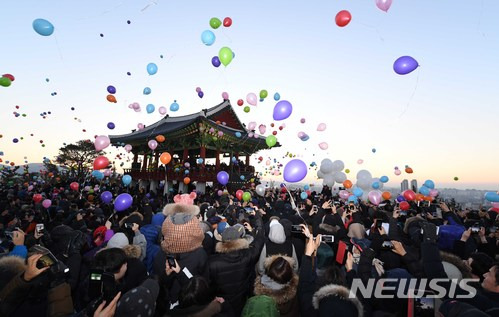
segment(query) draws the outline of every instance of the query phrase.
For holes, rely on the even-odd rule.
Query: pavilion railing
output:
[[[166,170],[157,168],[148,168],[147,170],[139,169],[124,169],[124,173],[129,175],[136,180],[155,180],[160,181],[165,180],[165,175],[169,181],[183,181],[185,177],[189,177],[192,182],[198,181],[201,182],[212,182],[216,181],[218,172],[222,170],[226,170],[228,168],[221,168],[217,169],[214,167],[208,167],[206,168],[190,168],[188,174],[185,174],[184,168],[178,171],[171,169]],[[252,175],[255,171],[254,166],[246,166],[248,167],[235,168],[233,172],[234,174],[247,175]]]

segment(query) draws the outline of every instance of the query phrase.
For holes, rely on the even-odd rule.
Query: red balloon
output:
[[[230,27],[232,24],[232,19],[229,17],[225,17],[227,18],[224,18],[223,22],[223,26],[226,27]]]
[[[242,200],[242,197],[244,192],[241,190],[237,190],[236,193],[236,197],[238,200]]]
[[[403,194],[404,198],[408,201],[412,201],[412,200],[416,199],[416,195],[414,191],[410,190],[407,190],[403,192]]]
[[[9,74],[3,74],[2,77],[4,77],[9,78],[12,82],[15,81],[15,77],[13,75]]]
[[[36,203],[40,203],[38,202],[42,201],[43,198],[41,194],[36,194],[34,195],[33,196],[33,201]]]
[[[408,210],[410,207],[409,203],[407,201],[403,201],[401,202],[400,203],[400,209],[406,211],[404,210]]]
[[[241,99],[240,98],[237,102],[238,106],[242,106],[244,103],[245,102]]]
[[[345,10],[341,10],[343,11],[338,12],[335,18],[335,20],[336,24],[340,27],[344,27],[349,24],[352,18],[352,17],[349,11]]]
[[[106,168],[109,164],[109,160],[104,156],[98,156],[94,161],[93,168],[94,166],[94,170],[98,170]]]
[[[70,184],[70,188],[74,191],[78,191],[79,187],[79,183],[75,182],[73,182]]]

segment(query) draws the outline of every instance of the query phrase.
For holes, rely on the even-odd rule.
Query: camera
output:
[[[333,243],[334,241],[334,236],[332,235],[321,235],[321,242],[329,243]]]
[[[474,224],[471,228],[471,233],[474,234],[479,233],[480,231],[480,226],[475,224],[475,226]]]
[[[41,224],[37,224],[36,227],[36,232],[40,234],[41,233],[44,231],[44,225],[42,222]]]
[[[299,225],[292,225],[291,228],[291,232],[294,233],[302,233],[302,227]]]
[[[31,253],[36,254],[42,254],[42,257],[37,261],[36,266],[39,270],[45,267],[50,267],[55,265],[59,262],[57,258],[47,249],[41,246],[37,245],[34,245],[30,250]]]

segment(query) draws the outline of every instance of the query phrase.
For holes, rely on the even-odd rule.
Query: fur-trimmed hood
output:
[[[254,290],[255,295],[266,295],[273,298],[277,305],[283,304],[292,300],[296,295],[299,279],[297,274],[293,274],[293,278],[286,284],[284,284],[282,288],[277,290],[267,287],[262,281],[262,276],[258,276],[255,281]],[[284,258],[289,263],[292,268],[296,264],[294,259],[290,257],[281,255],[273,255],[266,258],[264,264],[265,269],[268,269],[275,260],[280,257]]]
[[[215,251],[218,253],[228,253],[239,250],[248,249],[250,245],[250,243],[247,239],[242,238],[238,239],[224,242],[219,242],[216,244]]]
[[[341,228],[337,225],[335,225],[335,226],[324,223],[321,223],[318,228],[328,233],[332,234],[336,234]]]
[[[139,217],[142,222],[144,218],[142,214],[136,211],[134,212],[133,212],[129,215],[123,218],[119,221],[119,226],[122,227],[123,227],[124,223],[126,223],[128,219],[135,216],[135,217]]]
[[[416,215],[418,216],[411,217],[407,219],[406,220],[404,226],[403,231],[405,234],[409,234],[409,227],[414,223],[420,222],[424,222],[426,220],[421,217],[422,216]]]
[[[196,205],[178,204],[172,203],[174,204],[167,204],[163,209],[163,214],[166,216],[174,215],[175,214],[180,213],[188,215],[195,216],[199,214],[200,212],[200,208]]]
[[[131,244],[124,246],[122,249],[125,253],[128,258],[135,258],[140,259],[141,253],[142,253],[141,250],[140,246]]]
[[[11,272],[12,275],[16,275],[26,270],[27,266],[24,259],[20,257],[16,256],[11,256],[7,255],[7,256],[0,257],[0,271],[4,272],[7,271]]]
[[[453,254],[442,251],[440,251],[441,262],[447,262],[443,264],[447,274],[452,273],[452,269],[449,270],[449,265],[451,265],[457,268],[461,274],[463,279],[464,278],[472,278],[472,275],[470,270],[463,262],[459,257]],[[449,276],[449,278],[455,278],[455,276]]]
[[[342,300],[347,301],[353,304],[357,308],[358,316],[361,317],[363,316],[363,305],[356,297],[350,298],[350,293],[349,289],[343,286],[339,285],[330,284],[322,287],[314,295],[312,301],[313,307],[317,310],[319,310],[319,305],[320,301],[326,298],[331,296],[335,296]]]

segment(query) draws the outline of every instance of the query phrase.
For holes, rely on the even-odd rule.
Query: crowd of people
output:
[[[286,187],[268,188],[262,197],[251,187],[252,198],[248,201],[238,200],[234,193],[225,191],[220,196],[217,188],[207,188],[206,193],[172,193],[164,196],[138,188],[125,189],[117,185],[103,184],[98,188],[91,183],[82,184],[93,190],[72,191],[68,182],[23,184],[2,183],[0,189],[0,316],[295,316],[434,316],[437,312],[444,316],[499,316],[498,214],[493,211],[456,208],[436,199],[433,203],[410,201],[411,209],[402,212],[395,201],[384,201],[377,206],[361,201],[354,203],[346,202],[330,191],[312,192],[306,200],[300,199],[300,190],[290,191]],[[112,204],[103,204],[98,197],[105,189],[115,195],[127,190],[133,197],[134,204],[126,211],[115,212]],[[434,298],[430,296],[436,290],[424,282],[439,280],[444,292]],[[33,194],[40,194],[53,203],[47,209],[33,200]],[[424,295],[405,298],[399,295],[410,288],[421,290]],[[362,289],[371,282],[384,291],[369,293]],[[471,285],[471,296],[465,296]]]

